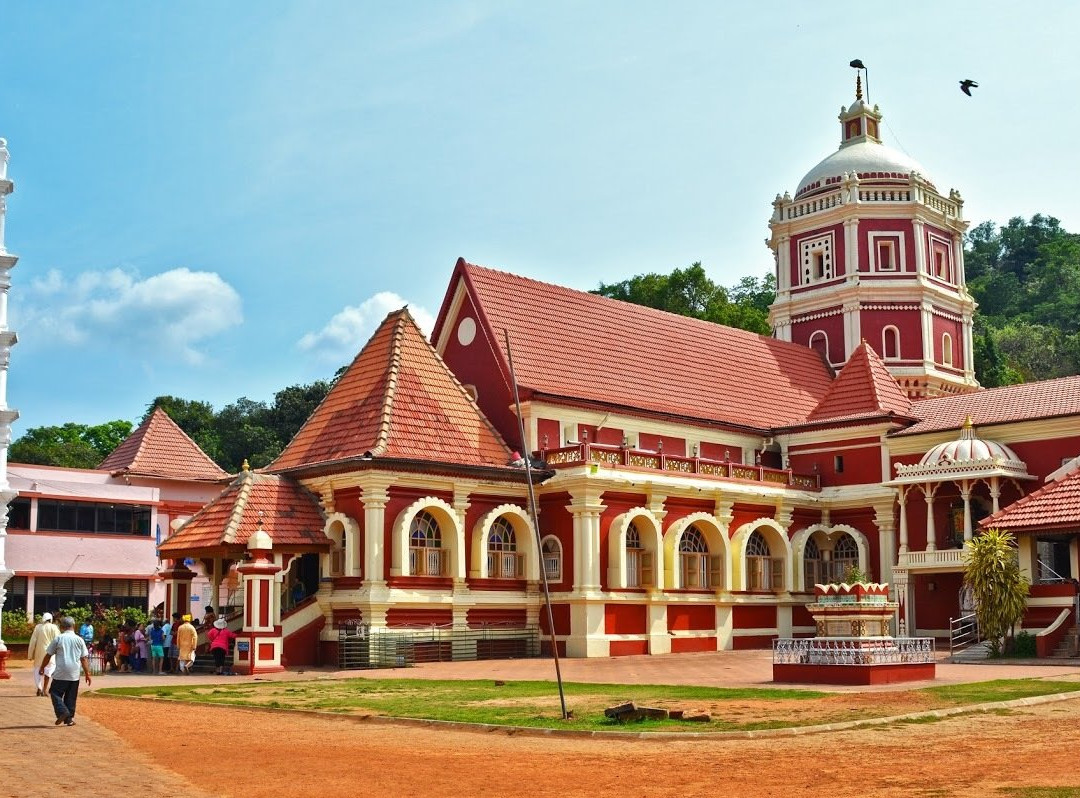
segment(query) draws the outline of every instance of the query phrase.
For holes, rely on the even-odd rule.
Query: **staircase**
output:
[[[1080,642],[1080,633],[1078,633],[1078,627],[1074,625],[1072,629],[1066,632],[1064,636],[1050,656],[1052,658],[1074,658],[1078,656],[1078,642]]]

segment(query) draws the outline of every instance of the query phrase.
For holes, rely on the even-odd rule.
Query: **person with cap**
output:
[[[42,615],[41,620],[34,628],[28,645],[27,658],[33,661],[37,696],[44,696],[48,694],[51,679],[54,671],[55,664],[42,671],[41,667],[46,655],[46,650],[49,644],[60,635],[60,630],[54,622],[52,614],[47,612]]]
[[[214,658],[216,675],[232,675],[231,667],[226,666],[226,656],[230,652],[232,643],[236,637],[235,633],[227,628],[227,622],[225,618],[219,618],[214,621],[213,626],[207,633],[210,651]]]
[[[194,626],[191,622],[192,616],[186,613],[182,618],[182,622],[175,632],[174,637],[177,649],[177,665],[181,674],[189,674],[191,666],[195,658],[195,652],[198,641],[198,634]]]
[[[43,663],[38,671],[42,674],[55,657],[55,670],[49,694],[52,699],[57,725],[75,726],[75,715],[79,684],[80,669],[89,687],[92,681],[88,657],[88,651],[84,640],[75,633],[75,620],[68,615],[61,620],[62,633],[48,645]]]

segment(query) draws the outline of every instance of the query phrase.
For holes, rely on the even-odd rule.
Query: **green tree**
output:
[[[132,423],[124,420],[116,420],[98,425],[88,425],[69,422],[60,426],[45,426],[28,429],[20,438],[13,442],[9,450],[9,458],[12,462],[80,468],[94,468],[110,454],[131,432]]]
[[[1007,531],[989,528],[966,543],[965,550],[965,562],[964,583],[971,588],[981,634],[986,639],[995,655],[1003,652],[1006,639],[1012,635],[1012,630],[1024,614],[1030,582],[1020,569],[1015,538]]]
[[[617,283],[600,285],[593,293],[666,311],[765,334],[769,333],[768,308],[775,298],[775,280],[771,275],[761,280],[753,277],[745,277],[733,288],[729,290],[717,284],[707,276],[700,262],[696,262],[684,269],[675,269],[668,275],[653,273],[639,275]]]

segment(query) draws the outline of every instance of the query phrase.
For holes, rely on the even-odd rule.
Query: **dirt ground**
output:
[[[1007,788],[1043,786],[1073,787],[1080,797],[1080,699],[921,724],[895,724],[838,732],[754,740],[719,739],[674,741],[544,738],[500,732],[474,732],[371,724],[349,718],[247,710],[228,707],[127,700],[92,694],[80,699],[80,712],[109,728],[159,764],[178,771],[198,786],[221,795],[251,798],[366,796],[594,796],[648,795],[652,798],[737,795],[741,798],[769,796],[831,796],[855,790],[877,796],[1009,796]]]

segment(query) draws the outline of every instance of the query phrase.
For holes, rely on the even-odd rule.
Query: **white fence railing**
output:
[[[854,638],[818,638],[798,639],[787,638],[773,640],[773,664],[864,665],[930,663],[934,661],[934,638],[888,638],[876,639]]]
[[[506,579],[517,579],[523,576],[523,556],[517,552],[499,551],[489,551],[487,557],[488,563],[488,574],[489,578]]]

